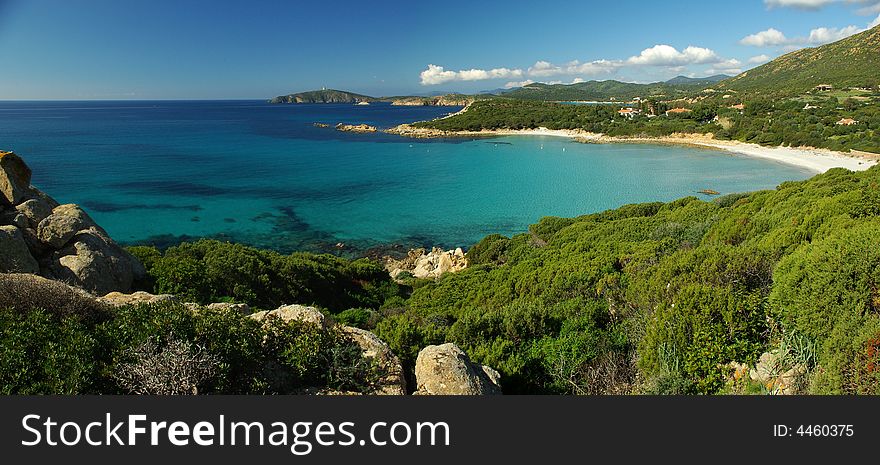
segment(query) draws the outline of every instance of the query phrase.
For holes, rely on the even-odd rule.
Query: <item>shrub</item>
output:
[[[149,340],[135,347],[126,350],[125,358],[131,361],[118,364],[113,376],[122,389],[130,394],[151,395],[194,395],[199,393],[199,387],[216,374],[218,360],[202,348],[189,342],[174,339],[166,343],[164,347],[160,347],[153,341]]]

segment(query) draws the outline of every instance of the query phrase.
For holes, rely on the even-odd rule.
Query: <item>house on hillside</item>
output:
[[[618,114],[625,117],[632,118],[641,114],[641,110],[640,109],[632,108],[626,107],[628,108],[622,108],[618,110]]]
[[[829,84],[822,84],[815,86],[814,90],[819,91],[829,91],[833,90],[833,86]]]
[[[844,125],[848,126],[858,124],[859,122],[853,119],[849,118],[843,118],[836,123],[838,125]]]
[[[692,110],[685,108],[672,108],[674,109],[667,110],[665,113],[666,116],[678,115],[690,113],[692,112]]]
[[[745,109],[744,104],[740,103],[740,104],[733,105],[729,107],[730,109],[743,110]]]

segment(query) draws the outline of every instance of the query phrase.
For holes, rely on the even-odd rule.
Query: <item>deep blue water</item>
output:
[[[384,127],[442,116],[459,108],[332,105],[272,105],[258,101],[11,102],[0,102],[0,149],[15,150],[34,168],[34,184],[60,201],[81,204],[118,242],[167,244],[194,237],[217,237],[280,250],[329,250],[340,241],[351,252],[395,243],[404,248],[418,245],[469,246],[490,232],[508,235],[521,232],[544,215],[575,216],[635,202],[676,199],[706,188],[726,193],[772,188],[782,181],[808,178],[812,173],[799,168],[718,151],[669,146],[577,143],[564,138],[522,136],[472,140],[412,140],[384,134],[340,133],[331,127],[338,122],[371,124]],[[314,127],[315,121],[330,124],[330,128]]]

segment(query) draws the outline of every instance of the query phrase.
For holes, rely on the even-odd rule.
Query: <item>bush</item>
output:
[[[156,292],[173,294],[185,300],[204,304],[222,301],[243,302],[257,308],[276,308],[281,305],[294,303],[319,306],[334,311],[357,307],[377,309],[389,298],[399,295],[401,291],[379,264],[364,259],[352,261],[332,256],[301,253],[285,255],[240,245],[210,240],[202,240],[169,248],[163,255],[155,249],[146,247],[132,248],[133,253],[142,258]]]
[[[27,314],[36,310],[46,310],[59,319],[70,317],[77,320],[94,323],[108,317],[108,309],[85,292],[58,282],[26,274],[0,274],[0,308],[12,309],[21,314]]]

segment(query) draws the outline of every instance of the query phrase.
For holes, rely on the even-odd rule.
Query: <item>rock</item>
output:
[[[39,265],[30,252],[22,232],[16,226],[6,225],[0,227],[0,272],[39,273]]]
[[[761,355],[757,364],[749,373],[750,379],[763,385],[771,394],[786,395],[796,394],[803,390],[806,383],[805,377],[808,371],[802,364],[796,364],[790,365],[783,354],[777,348]]]
[[[153,304],[164,302],[176,302],[177,298],[173,295],[167,294],[154,295],[143,291],[139,291],[131,294],[126,294],[119,292],[112,292],[98,298],[97,300],[108,305],[116,307],[132,305]]]
[[[286,305],[270,311],[259,311],[248,316],[258,321],[263,321],[271,317],[279,318],[285,322],[296,321],[314,324],[324,328],[329,327],[329,323],[324,314],[314,307],[299,305]]]
[[[341,123],[338,123],[335,127],[336,130],[346,132],[370,133],[377,132],[378,129],[374,126],[372,126],[365,124],[354,125]]]
[[[16,207],[16,211],[27,219],[27,228],[35,229],[39,223],[53,213],[53,208],[49,202],[42,198],[34,198],[25,201],[17,206]]]
[[[232,311],[237,312],[242,315],[247,315],[251,314],[251,310],[249,305],[241,303],[232,303],[223,302],[219,303],[213,303],[209,304],[206,308],[211,309],[224,310],[228,310]]]
[[[31,192],[30,185],[32,173],[30,169],[19,156],[12,152],[6,152],[0,151],[0,203],[4,203],[12,206],[18,205]]]
[[[117,245],[98,229],[93,227],[77,233],[70,240],[68,246],[52,254],[47,272],[53,277],[102,295],[115,291],[124,293],[129,291],[134,280],[146,274],[143,267],[134,257]]]
[[[420,279],[437,278],[446,273],[461,271],[467,267],[467,261],[462,248],[446,251],[435,247],[429,252],[422,248],[410,250],[406,258],[399,260],[386,257],[386,269],[392,278],[397,278],[402,272],[407,272]]]
[[[37,229],[37,235],[43,242],[57,249],[63,247],[79,231],[90,228],[97,228],[95,222],[80,208],[76,205],[72,204],[61,205],[53,209],[52,214],[48,216],[39,223]],[[102,230],[99,231],[106,235]]]
[[[384,375],[376,389],[374,394],[383,395],[405,395],[407,391],[403,368],[399,359],[391,350],[387,344],[371,332],[356,327],[343,326],[341,330],[363,349],[363,356],[374,360]]]
[[[483,367],[472,363],[467,356],[457,345],[450,343],[439,345],[434,345],[426,347],[419,353],[416,361],[415,370],[417,386],[417,394],[424,395],[482,395],[501,394],[501,389],[498,383],[500,376],[496,371],[488,367]]]

